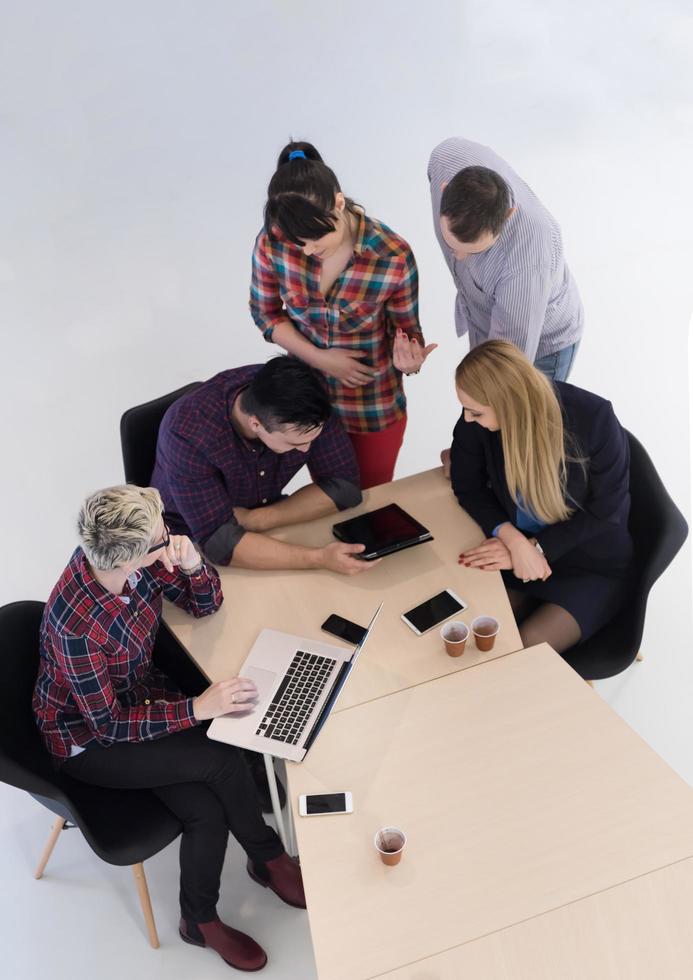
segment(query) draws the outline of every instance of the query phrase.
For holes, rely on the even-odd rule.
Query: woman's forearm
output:
[[[275,326],[272,332],[272,341],[279,345],[289,353],[299,358],[315,368],[319,369],[321,350],[300,334],[288,318]]]

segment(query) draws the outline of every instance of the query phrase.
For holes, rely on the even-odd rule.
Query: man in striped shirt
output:
[[[492,149],[465,139],[449,138],[433,150],[428,167],[435,232],[457,288],[455,318],[458,337],[469,333],[470,348],[492,338],[512,341],[549,378],[564,381],[569,374],[583,330],[583,308],[576,285],[564,258],[561,232],[557,223],[523,180]]]

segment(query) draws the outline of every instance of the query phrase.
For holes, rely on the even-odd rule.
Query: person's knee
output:
[[[209,781],[214,782],[223,782],[229,779],[236,779],[248,768],[239,748],[210,740],[207,749],[206,767]]]

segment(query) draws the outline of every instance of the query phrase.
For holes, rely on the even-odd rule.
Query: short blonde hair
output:
[[[83,503],[78,516],[77,529],[81,544],[88,561],[96,568],[103,571],[112,570],[144,557],[151,544],[164,507],[159,492],[154,488],[144,488],[129,484],[106,488],[91,494]]]

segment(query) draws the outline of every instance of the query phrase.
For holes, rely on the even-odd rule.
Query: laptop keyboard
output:
[[[336,664],[334,659],[304,652],[297,651],[255,734],[264,737],[294,745],[300,739],[312,711],[325,687]]]

